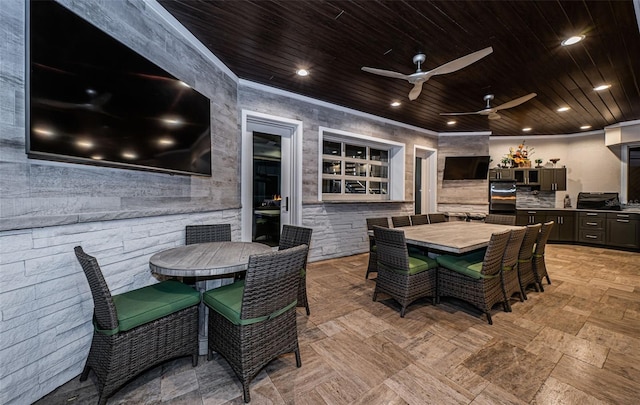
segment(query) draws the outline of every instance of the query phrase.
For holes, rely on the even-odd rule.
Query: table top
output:
[[[405,238],[407,243],[432,249],[459,254],[468,252],[488,246],[492,234],[510,229],[517,229],[520,227],[479,222],[451,221],[424,225],[420,225],[397,228],[405,231]]]
[[[273,248],[264,244],[252,242],[212,242],[187,245],[170,249],[154,254],[148,262],[152,273],[169,276],[186,277],[204,277],[229,274],[246,270],[248,266],[249,256],[256,254],[270,252]]]

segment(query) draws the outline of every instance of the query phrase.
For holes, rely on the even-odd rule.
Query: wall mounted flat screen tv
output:
[[[56,2],[39,0],[28,2],[27,99],[27,154],[31,158],[187,174],[211,176],[211,125],[210,100],[150,61]]]
[[[490,157],[488,156],[447,156],[445,159],[445,163],[443,176],[443,180],[477,180],[481,179],[486,180],[488,176],[488,172]]]

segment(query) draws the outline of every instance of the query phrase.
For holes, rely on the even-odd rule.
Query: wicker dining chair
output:
[[[543,224],[537,223],[539,224],[528,225],[520,250],[518,258],[518,271],[520,286],[524,299],[527,299],[526,291],[527,287],[533,284],[536,292],[539,291],[537,282],[533,271],[532,262],[534,246],[541,228]]]
[[[501,277],[502,286],[504,294],[505,304],[507,312],[511,312],[510,300],[513,295],[517,293],[520,297],[520,301],[524,302],[524,294],[521,289],[518,274],[518,259],[521,246],[527,230],[525,227],[518,229],[512,229],[509,240],[504,253],[502,262]]]
[[[288,225],[283,225],[279,243],[279,250],[283,250],[302,245],[306,245],[310,248],[312,233],[312,229],[303,227]],[[307,315],[310,315],[309,302],[308,304],[306,281],[306,269],[308,254],[301,270],[298,291],[297,306],[305,308]]]
[[[218,242],[231,241],[231,224],[212,224],[210,225],[187,225],[185,229],[186,231],[186,239],[185,244],[188,245],[198,243]]]
[[[214,351],[224,357],[242,383],[244,402],[250,402],[250,382],[264,366],[280,355],[294,352],[297,367],[301,367],[301,363],[297,333],[296,314],[296,301],[301,269],[306,259],[308,248],[305,244],[288,249],[250,256],[246,278],[231,284],[207,291],[203,296],[204,303],[209,307],[208,326],[208,360],[212,359]]]
[[[542,279],[546,278],[548,284],[552,284],[548,274],[545,261],[545,249],[551,231],[554,225],[554,221],[550,221],[543,224],[537,239],[532,261],[534,274],[539,287],[543,293],[544,289],[542,285]]]
[[[429,223],[428,216],[425,214],[418,214],[416,215],[412,215],[411,218],[411,222],[412,226],[428,224]]]
[[[428,215],[429,223],[431,224],[435,223],[446,222],[446,218],[445,214],[441,213],[429,213]]]
[[[377,273],[377,249],[373,235],[369,235],[369,257],[367,270],[365,276],[367,280],[370,273]],[[377,217],[373,218],[366,218],[367,228],[368,231],[372,231],[374,226],[380,226],[385,228],[389,228],[389,223],[388,218],[384,217]]]
[[[403,215],[405,216],[395,216],[391,217],[392,223],[394,228],[404,227],[408,226],[412,226],[411,225],[410,217],[407,215]]]
[[[495,304],[501,302],[505,311],[507,309],[500,275],[504,253],[511,234],[510,229],[505,231],[492,234],[487,250],[481,250],[465,255],[458,256],[450,255],[442,255],[437,257],[438,267],[438,301],[443,297],[453,297],[470,303],[486,314],[488,323],[493,324],[490,311]]]
[[[437,264],[434,259],[413,253],[410,256],[403,230],[391,229],[374,226],[374,236],[376,240],[378,264],[378,275],[372,301],[377,299],[378,293],[384,293],[389,295],[401,305],[400,316],[404,318],[407,306],[416,300],[423,297],[432,297],[435,305],[437,281],[436,280]]]
[[[112,296],[95,257],[87,254],[78,246],[73,250],[87,278],[94,302],[94,313],[93,317],[94,331],[91,346],[85,366],[79,381],[85,381],[92,369],[96,375],[99,395],[98,404],[103,405],[111,395],[133,378],[150,368],[171,359],[184,356],[191,356],[193,366],[197,366],[198,356],[198,311],[200,300],[200,293],[189,286],[173,280],[165,281],[135,290]]]
[[[492,214],[489,214],[485,217],[484,222],[487,223],[494,224],[509,225],[516,226],[516,216],[514,215]]]

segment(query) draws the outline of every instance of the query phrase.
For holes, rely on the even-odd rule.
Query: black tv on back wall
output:
[[[161,68],[56,2],[38,0],[28,2],[27,97],[27,123],[26,152],[30,158],[186,174],[211,176],[211,123],[210,100]]]
[[[490,156],[447,156],[445,159],[445,163],[443,176],[443,180],[486,180],[488,176],[488,171],[490,160]]]

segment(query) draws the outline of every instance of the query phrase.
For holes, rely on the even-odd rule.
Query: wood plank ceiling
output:
[[[240,78],[420,127],[440,132],[465,131],[491,131],[495,135],[521,135],[523,127],[532,127],[530,134],[567,134],[581,132],[580,126],[590,125],[589,130],[597,130],[616,123],[640,119],[640,33],[632,1],[279,1],[186,1],[160,0],[161,4]],[[424,86],[421,95],[412,102],[406,97],[413,86],[404,80],[374,75],[360,70],[365,66],[409,74],[414,72],[413,56],[420,52],[427,54],[422,70],[429,70],[490,45],[494,50],[492,54],[457,72],[432,77]],[[485,108],[484,95],[495,94],[492,107],[533,92],[538,93],[537,97],[517,107],[500,111],[501,119],[489,120],[486,116],[470,115],[455,117],[456,125],[447,126],[448,117],[439,116],[439,112],[469,112]],[[559,43],[571,35],[586,35],[579,44],[563,47]],[[299,68],[309,69],[310,75],[303,78],[294,73]],[[598,92],[593,88],[603,83],[611,84],[611,88]],[[571,109],[561,113],[555,110],[566,105]],[[402,102],[398,108],[389,106],[395,100]]]

